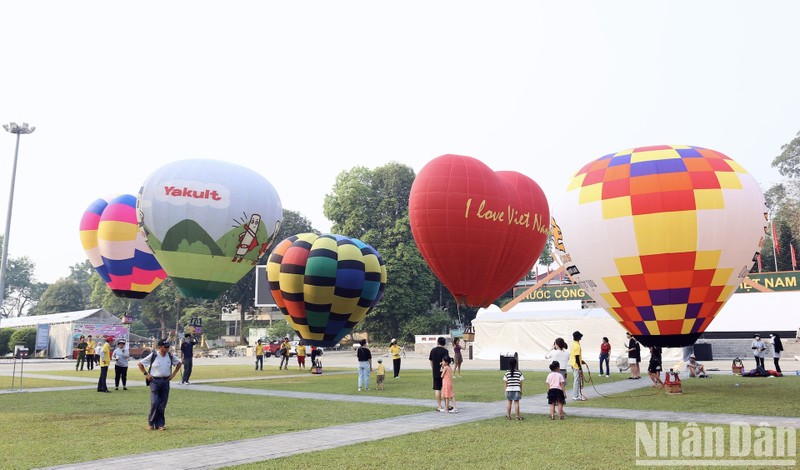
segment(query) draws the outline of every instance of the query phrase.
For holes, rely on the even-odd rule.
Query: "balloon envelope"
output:
[[[549,229],[549,206],[543,191],[533,180],[519,173],[507,171],[495,172],[478,160],[468,156],[444,155],[431,160],[418,174],[412,186],[409,201],[409,216],[413,236],[421,254],[433,272],[450,291],[459,304],[485,308],[510,289],[531,270],[543,249]]]
[[[738,164],[722,153],[700,147],[664,145],[631,149],[607,155],[584,166],[570,181],[563,206],[552,220],[556,252],[570,275],[591,297],[645,346],[690,346],[707,327],[750,270],[764,237],[766,210],[763,196],[756,181]]]
[[[267,264],[267,275],[273,298],[291,326],[308,344],[327,347],[335,345],[359,323],[380,300],[387,280],[385,263],[375,249],[359,240],[333,234],[317,235],[310,232],[290,237],[280,242],[273,251]]]
[[[195,159],[173,162],[162,167],[149,176],[141,188],[138,201],[138,218],[145,231],[147,242],[158,260],[183,295],[187,297],[214,299],[248,273],[269,248],[279,227],[282,216],[281,200],[273,187],[264,177],[249,169],[235,164],[220,161]]]
[[[137,199],[131,195],[121,195],[113,198],[95,200],[86,211],[82,218],[80,228],[82,244],[92,265],[116,296],[126,298],[143,298],[151,292],[166,278],[166,274],[157,261],[149,247],[145,243],[143,233],[138,227],[135,208]]]

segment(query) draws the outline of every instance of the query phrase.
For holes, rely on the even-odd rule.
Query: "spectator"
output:
[[[554,342],[553,349],[545,355],[545,358],[559,363],[559,371],[565,379],[565,388],[567,381],[567,368],[570,356],[568,346],[564,339],[558,336]]]
[[[402,351],[395,338],[392,338],[389,349],[389,353],[391,354],[393,362],[393,368],[394,378],[398,378],[400,373],[401,365],[401,353]]]
[[[563,407],[566,400],[565,387],[565,382],[563,377],[559,372],[560,365],[555,361],[550,364],[549,368],[551,372],[547,375],[546,382],[548,389],[547,396],[550,407],[550,419],[554,421],[555,417],[556,406],[557,404],[560,419],[565,419],[565,415]],[[510,404],[506,419],[511,419],[510,414]]]
[[[186,333],[184,340],[180,347],[183,360],[183,372],[181,384],[189,384],[189,379],[191,375],[193,367],[193,346],[198,343],[190,333]]]
[[[521,400],[524,377],[518,368],[518,360],[513,356],[508,362],[509,369],[504,375],[504,382],[507,405],[507,419],[511,421],[512,402],[515,406],[516,420],[524,420],[520,413],[520,400]],[[559,368],[556,364],[556,370]],[[563,377],[560,379],[563,381]]]
[[[628,361],[631,373],[629,379],[640,379],[640,368],[639,364],[641,359],[640,345],[629,331],[626,334],[628,341],[628,346],[627,350],[628,354]]]
[[[455,365],[453,371],[453,377],[461,378],[460,374],[461,370],[461,366],[463,362],[462,347],[460,343],[460,338],[453,338],[454,357]]]
[[[306,369],[305,365],[306,353],[306,347],[302,339],[298,344],[296,348],[296,353],[298,365],[298,368],[304,370]]]
[[[311,353],[310,358],[311,356],[312,367],[319,368],[318,357],[323,354],[322,353],[322,349],[321,349],[316,346],[312,345],[311,349]]]
[[[610,368],[609,363],[611,347],[608,337],[603,337],[602,342],[600,347],[599,366],[600,376],[603,376],[604,366],[605,363],[606,378],[610,376]]]
[[[255,370],[259,370],[263,371],[264,347],[261,339],[258,339],[255,348],[255,353],[256,357],[255,362]]]
[[[76,348],[78,352],[76,365],[75,367],[77,372],[80,365],[80,371],[83,371],[84,365],[86,358],[87,343],[84,336],[81,334],[78,344]]]
[[[454,389],[452,381],[452,373],[451,364],[453,363],[453,359],[448,356],[442,359],[441,366],[442,388],[441,394],[444,401],[445,407],[444,409],[451,413],[458,413],[457,405],[454,396]]]
[[[573,343],[570,350],[570,365],[573,370],[573,399],[576,400],[585,401],[586,397],[582,395],[583,375],[582,366],[586,364],[583,359],[580,341],[583,336],[578,330],[573,333]]]
[[[87,342],[86,353],[85,357],[86,361],[87,370],[93,370],[95,363],[95,351],[96,343],[93,339],[92,335],[88,335]]]
[[[648,367],[648,375],[653,383],[652,387],[658,388],[664,385],[660,378],[660,374],[662,370],[662,348],[659,346],[649,346],[650,355],[650,359]]]
[[[773,359],[776,372],[782,375],[782,371],[779,362],[784,348],[779,334],[771,334],[773,349]]]
[[[288,370],[289,357],[290,353],[290,347],[288,337],[285,337],[280,345],[279,354],[281,357],[281,361],[279,365],[279,370],[283,369]]]
[[[97,388],[98,392],[110,393],[107,387],[107,374],[111,361],[111,349],[110,345],[113,341],[113,337],[108,337],[104,343],[97,342],[95,348],[100,350],[99,359],[100,370],[101,370]]]
[[[689,363],[688,361],[687,366],[689,373],[689,377],[706,377],[706,373],[703,364],[697,362],[694,354],[689,356]]]
[[[372,370],[372,360],[371,351],[366,347],[367,343],[366,339],[362,339],[360,342],[360,346],[357,350],[358,368],[359,375],[358,378],[358,391],[369,390],[369,386],[370,374]]]
[[[157,344],[158,350],[139,362],[138,367],[148,381],[150,379],[150,397],[151,405],[148,417],[148,430],[158,429],[162,431],[166,430],[165,423],[165,410],[168,402],[170,389],[170,382],[178,373],[182,365],[180,360],[169,352],[170,346],[169,341],[162,339]]]
[[[383,362],[380,357],[377,361],[378,365],[376,371],[376,390],[384,390],[385,374],[386,374],[385,367],[382,362]]]
[[[760,367],[765,370],[764,360],[766,353],[767,346],[766,345],[757,332],[754,336],[754,340],[751,344],[751,348],[753,351],[754,358],[756,363],[756,368]]]
[[[448,410],[442,408],[442,388],[441,363],[444,358],[449,356],[448,350],[444,347],[446,343],[446,339],[440,336],[437,340],[437,346],[432,349],[429,355],[429,359],[432,372],[433,382],[433,388],[437,404],[436,412],[447,412]]]
[[[126,349],[126,342],[120,339],[117,343],[117,347],[112,354],[112,358],[115,362],[115,390],[119,389],[120,380],[123,386],[123,390],[128,390],[126,386],[127,382],[128,362],[130,355],[128,349]]]

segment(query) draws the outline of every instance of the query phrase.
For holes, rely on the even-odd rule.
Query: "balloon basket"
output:
[[[475,337],[474,328],[471,326],[467,326],[469,327],[466,327],[463,333],[463,340],[466,342],[474,342]]]
[[[671,384],[666,384],[666,393],[671,394],[682,394],[682,387],[681,383],[669,383]]]

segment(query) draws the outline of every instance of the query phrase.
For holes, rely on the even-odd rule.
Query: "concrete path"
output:
[[[84,469],[90,467],[114,466],[115,470],[127,469],[136,470],[153,467],[183,469],[213,469],[265,460],[366,442],[504,416],[506,401],[489,403],[458,402],[459,413],[455,414],[431,411],[392,418],[323,428],[315,434],[314,447],[308,448],[307,431],[280,434],[257,438],[133,455],[52,467],[52,469]],[[725,414],[707,414],[596,408],[577,408],[568,406],[568,417],[589,417],[677,422],[728,423],[734,422],[761,425],[800,427],[800,418],[787,418]],[[223,393],[287,397],[302,399],[425,406],[432,407],[433,400],[424,399],[392,398],[370,395],[341,395],[250,389],[199,384],[190,386],[192,390]],[[601,384],[583,390],[590,400],[599,396],[644,388],[650,383],[643,379],[632,381],[625,380]],[[522,408],[528,419],[544,418],[549,412],[544,393],[525,397]]]

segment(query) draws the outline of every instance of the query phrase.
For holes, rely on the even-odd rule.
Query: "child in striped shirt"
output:
[[[517,420],[523,420],[523,418],[520,414],[520,401],[522,394],[522,389],[524,377],[518,369],[518,363],[516,358],[513,357],[508,360],[509,369],[504,375],[504,380],[507,403],[507,419],[511,420],[511,413],[512,401],[515,405],[516,417]]]

